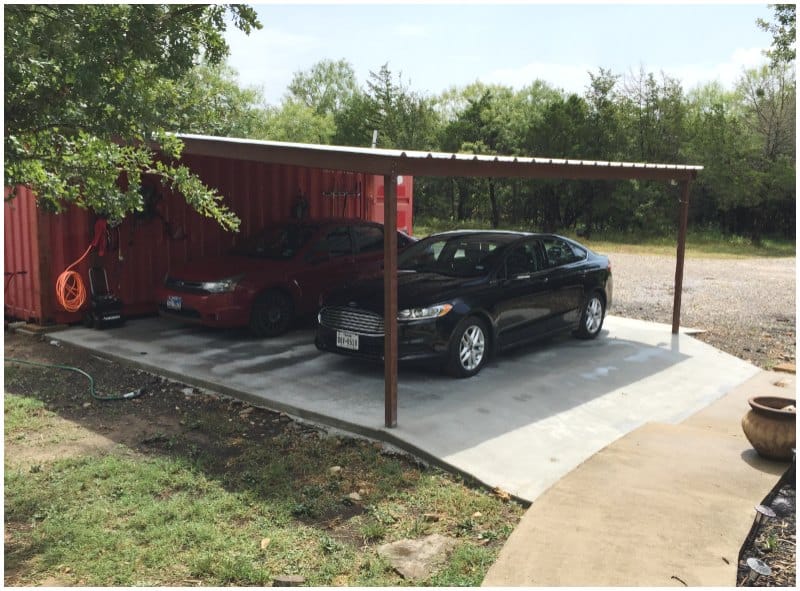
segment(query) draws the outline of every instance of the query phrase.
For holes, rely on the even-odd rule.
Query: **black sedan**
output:
[[[609,259],[572,240],[557,235],[516,232],[473,230],[440,233],[421,240],[398,257],[398,356],[400,360],[439,358],[447,372],[457,377],[471,377],[479,372],[494,352],[570,329],[578,338],[591,339],[600,333],[605,315],[612,302],[612,277]],[[355,283],[325,295],[318,317],[316,345],[320,350],[381,360],[384,352],[383,298],[383,278],[377,277]]]

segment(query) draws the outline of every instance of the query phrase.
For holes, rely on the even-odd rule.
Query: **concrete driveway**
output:
[[[258,340],[241,333],[189,327],[161,318],[131,320],[123,327],[101,331],[75,327],[50,336],[188,383],[223,392],[260,406],[284,411],[298,417],[389,442],[426,459],[468,475],[491,487],[497,486],[526,501],[532,501],[570,471],[607,445],[647,422],[679,423],[759,372],[756,367],[701,342],[687,334],[671,335],[669,326],[610,316],[599,338],[590,342],[565,337],[520,349],[494,359],[478,376],[465,380],[452,379],[424,367],[400,366],[398,394],[398,427],[385,429],[383,366],[317,351],[313,344],[313,330],[301,329],[275,340]]]

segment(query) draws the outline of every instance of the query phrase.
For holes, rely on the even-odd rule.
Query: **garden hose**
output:
[[[144,387],[121,395],[109,396],[100,396],[95,391],[94,380],[90,374],[76,367],[63,365],[38,363],[15,358],[5,357],[5,362],[17,363],[22,364],[45,368],[53,368],[71,371],[79,373],[86,377],[89,381],[90,391],[92,397],[97,400],[102,401],[130,400],[136,398],[144,393]]]

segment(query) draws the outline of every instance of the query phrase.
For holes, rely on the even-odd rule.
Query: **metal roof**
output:
[[[186,134],[176,134],[184,143],[184,153],[319,168],[343,170],[385,175],[392,174],[419,176],[452,176],[510,178],[615,179],[692,180],[703,167],[694,165],[593,161],[535,157],[479,155],[469,154],[397,150],[280,142]]]

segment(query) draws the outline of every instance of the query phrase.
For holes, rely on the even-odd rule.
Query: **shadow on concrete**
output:
[[[672,335],[661,327],[626,319],[614,319],[593,342],[560,337],[498,355],[476,378],[455,380],[427,366],[401,364],[399,373],[397,429],[384,429],[384,385],[382,365],[316,351],[311,328],[299,329],[275,340],[253,339],[238,331],[221,331],[180,325],[164,319],[152,318],[133,321],[120,328],[103,331],[73,328],[52,337],[143,367],[149,371],[242,398],[248,402],[393,443],[428,460],[458,470],[488,484],[502,486],[526,500],[598,450],[643,423],[653,421],[674,422],[704,406],[750,375],[748,365],[684,335]]]

